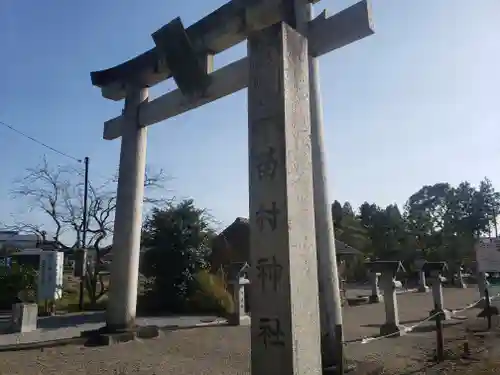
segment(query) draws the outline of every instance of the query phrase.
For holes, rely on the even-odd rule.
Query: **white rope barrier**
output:
[[[383,336],[379,336],[365,337],[358,341],[351,341],[348,343],[354,343],[365,344],[376,341],[391,337],[396,336],[401,334],[401,332],[396,332]],[[410,333],[418,327],[429,321],[438,315],[440,313],[436,313],[410,326],[403,326],[403,333]],[[472,303],[461,309],[453,310],[450,311],[450,315],[454,316],[477,306],[485,297],[484,297]],[[489,298],[490,302],[500,297],[500,293],[496,295]]]

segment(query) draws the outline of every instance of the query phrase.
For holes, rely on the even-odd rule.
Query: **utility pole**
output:
[[[84,175],[84,190],[83,213],[82,218],[83,222],[82,239],[82,247],[85,252],[86,246],[87,222],[88,210],[87,204],[88,198],[88,183],[89,177],[88,179],[89,169],[89,158],[85,156],[84,161],[85,170]],[[84,265],[83,268],[85,272],[80,278],[79,304],[80,311],[83,311],[84,305],[84,286],[86,278],[86,265]]]

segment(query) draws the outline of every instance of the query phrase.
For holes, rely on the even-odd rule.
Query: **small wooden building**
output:
[[[220,233],[214,240],[212,246],[212,251],[210,260],[212,272],[216,272],[222,269],[227,273],[229,264],[234,263],[249,263],[250,259],[250,228],[248,219],[239,217],[235,221]],[[343,304],[346,303],[345,283],[345,279],[344,275],[348,259],[354,257],[363,256],[362,252],[349,246],[341,241],[335,240],[339,276],[340,288]],[[247,309],[249,307],[247,300]]]
[[[214,240],[212,245],[211,266],[214,271],[227,267],[230,263],[237,262],[249,262],[250,254],[249,244],[250,230],[248,219],[239,217],[235,221],[220,233]],[[339,273],[342,274],[342,270],[345,263],[348,258],[356,256],[363,256],[362,252],[347,245],[341,241],[335,240],[338,264],[339,264]]]

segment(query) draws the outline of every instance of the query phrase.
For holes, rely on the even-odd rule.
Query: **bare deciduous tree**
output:
[[[42,224],[20,221],[8,227],[16,230],[38,234],[44,241],[48,240],[48,233],[53,233],[52,240],[56,246],[67,250],[82,247],[94,249],[95,257],[92,261],[92,267],[88,267],[86,285],[91,302],[96,302],[107,292],[103,279],[102,264],[102,258],[111,250],[111,246],[102,247],[111,237],[113,233],[114,217],[116,206],[116,189],[117,175],[98,186],[89,181],[88,192],[87,238],[84,245],[82,241],[84,229],[83,220],[84,178],[82,171],[74,167],[62,166],[51,166],[45,158],[37,167],[27,169],[25,176],[16,182],[12,194],[15,199],[23,199],[27,201],[31,212],[41,212],[49,219],[47,223]],[[156,172],[147,167],[145,179],[146,192],[144,202],[148,205],[160,205],[168,201],[164,198],[153,193],[164,191],[167,178],[162,170]],[[63,236],[70,239],[69,243],[62,240]]]

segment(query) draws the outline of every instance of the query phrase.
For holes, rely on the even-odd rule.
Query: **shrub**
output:
[[[194,293],[188,298],[188,307],[191,311],[201,313],[211,313],[225,317],[234,312],[235,307],[233,298],[227,289],[227,285],[222,274],[213,274],[205,270],[200,270],[195,276],[195,280],[196,288]]]
[[[20,297],[21,295],[26,302],[30,302],[35,300],[37,273],[32,266],[22,266],[14,263],[9,267],[0,267],[0,309],[10,309],[14,303],[21,302]]]
[[[192,200],[188,200],[175,204],[170,204],[163,209],[154,209],[144,224],[142,241],[144,247],[148,249],[143,255],[141,261],[141,272],[150,282],[141,301],[144,308],[153,309],[159,312],[182,313],[187,307],[187,299],[195,293],[197,289],[195,279],[196,273],[207,267],[207,258],[209,254],[212,232],[210,219],[204,210],[196,208]]]

